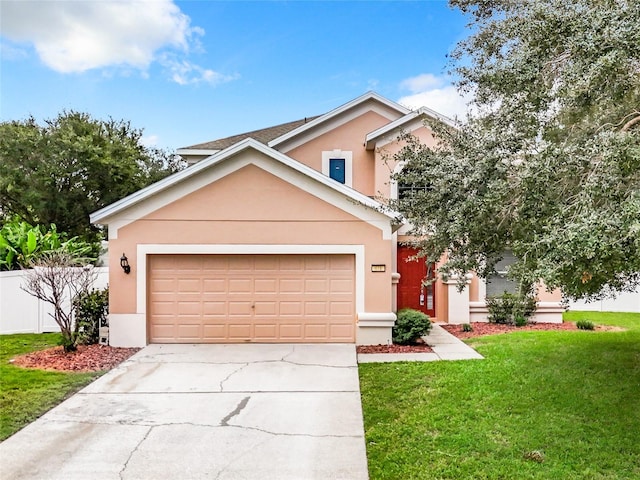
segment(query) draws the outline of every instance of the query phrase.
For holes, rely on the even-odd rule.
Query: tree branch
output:
[[[640,112],[636,111],[629,115],[636,115],[635,117],[630,120],[622,127],[621,131],[625,132],[629,130],[633,125],[640,123]]]

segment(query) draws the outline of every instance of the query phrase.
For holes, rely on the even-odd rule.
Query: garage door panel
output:
[[[254,292],[257,294],[278,294],[278,284],[277,279],[273,278],[268,279],[255,279],[254,284]]]
[[[208,340],[218,342],[224,341],[228,337],[226,324],[215,324],[211,325],[209,324],[205,324],[202,331],[203,333],[203,340]]]
[[[187,274],[200,271],[202,268],[202,259],[195,255],[180,255],[176,256],[175,265],[175,272]]]
[[[252,308],[252,303],[248,301],[229,301],[227,305],[228,305],[228,316],[240,316],[249,317],[253,315]]]
[[[329,311],[330,315],[334,316],[338,315],[349,316],[353,310],[353,306],[352,302],[347,302],[331,301]]]
[[[302,315],[303,310],[303,306],[302,302],[298,301],[281,301],[279,307],[280,305],[280,313],[279,311],[280,316],[292,316],[290,315],[298,316]]]
[[[228,282],[229,288],[228,292],[230,295],[241,294],[247,294],[252,293],[253,289],[253,283],[251,278],[230,278]]]
[[[172,278],[153,278],[150,284],[150,290],[152,293],[157,293],[166,292],[173,293],[176,288],[176,281]]]
[[[334,338],[346,340],[352,338],[354,335],[354,325],[338,324],[330,324],[330,330],[329,335]]]
[[[353,285],[351,279],[330,279],[330,293],[334,294],[337,293],[344,293],[348,295],[352,295],[353,289]]]
[[[254,313],[256,317],[273,316],[278,315],[278,303],[275,301],[256,301],[254,305]]]
[[[177,312],[180,317],[192,315],[195,316],[200,316],[202,312],[201,309],[201,303],[198,301],[179,301],[177,304]]]
[[[244,255],[232,255],[227,257],[228,259],[228,272],[241,271],[252,271],[254,264],[254,260],[252,256]]]
[[[305,316],[326,316],[328,312],[327,306],[326,302],[322,301],[309,301],[304,303],[304,312]]]
[[[303,327],[301,323],[297,323],[293,324],[280,324],[279,329],[280,338],[285,339],[291,341],[300,341],[304,338],[303,331]]]
[[[304,285],[304,289],[305,293],[329,293],[329,281],[326,279],[306,279]]]
[[[238,324],[234,324],[228,325],[228,338],[231,340],[249,340],[251,337],[252,325],[249,323],[240,323]]]
[[[279,293],[304,293],[304,283],[303,279],[299,278],[293,279],[281,279],[279,283]]]
[[[227,294],[227,283],[225,279],[219,278],[204,278],[202,283],[203,293],[206,294]]]
[[[319,255],[315,256],[311,256],[305,257],[304,265],[306,271],[326,271],[329,269],[328,262],[328,257],[323,255]]]
[[[151,302],[151,308],[152,310],[158,318],[161,318],[163,315],[172,318],[175,311],[175,302],[172,301],[168,302],[156,301]]]
[[[334,255],[329,257],[329,263],[328,268],[333,272],[342,272],[343,274],[350,275],[353,270],[353,257],[346,255]]]
[[[304,261],[304,257],[289,255],[279,257],[279,271],[282,273],[288,272],[297,273],[304,271],[305,262]]]
[[[254,259],[254,269],[257,271],[264,271],[277,272],[279,269],[280,262],[278,257],[272,256],[255,256]]]
[[[272,341],[278,339],[278,326],[274,323],[267,324],[254,324],[254,333],[253,337],[257,340],[268,341]]]
[[[317,339],[315,340],[327,338],[328,334],[328,326],[325,324],[305,324],[304,327],[304,337],[311,339]]]
[[[225,272],[229,270],[229,257],[222,255],[208,255],[204,256],[200,256],[201,258],[202,269],[204,273],[214,273]]]
[[[177,284],[177,291],[180,293],[192,293],[194,292],[199,294],[202,290],[202,284],[201,279],[197,278],[179,278]]]
[[[201,328],[203,328],[199,325],[179,325],[177,333],[176,332],[177,337],[183,340],[199,341],[202,336]]]
[[[227,311],[227,307],[226,302],[222,301],[202,301],[203,308],[202,313],[206,316],[226,316]]]
[[[353,342],[355,338],[354,257],[349,255],[153,255],[149,261],[149,334],[151,342],[223,343],[228,342]]]

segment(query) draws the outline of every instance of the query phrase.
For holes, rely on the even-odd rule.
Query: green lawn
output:
[[[10,364],[9,360],[16,355],[33,351],[52,347],[58,345],[60,334],[15,334],[15,335],[0,335],[0,441],[5,439],[96,378],[100,374],[92,373],[62,373],[20,368]]]
[[[566,331],[542,332],[522,332],[472,339],[470,343],[486,360],[421,363],[360,364],[360,375],[370,475],[373,479],[640,479],[640,314],[568,312],[565,320],[589,319],[595,323],[622,326],[628,330],[620,332]]]

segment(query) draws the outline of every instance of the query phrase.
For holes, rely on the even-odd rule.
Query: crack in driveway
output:
[[[238,415],[246,406],[250,398],[251,397],[247,396],[242,399],[235,408],[235,409],[222,419],[220,423],[221,426],[228,426],[229,424],[228,425],[229,420]]]
[[[220,388],[220,392],[224,392],[224,388],[223,384],[228,381],[231,377],[245,368],[250,364],[248,363],[242,363],[240,367],[234,370],[227,375],[224,379],[220,381],[219,388]]]
[[[154,426],[150,426],[148,430],[145,434],[144,436],[136,446],[131,452],[129,456],[125,462],[122,468],[119,473],[119,478],[124,479],[123,475],[128,466],[128,465],[132,458],[136,453],[142,444],[148,437],[153,429],[155,428]]]

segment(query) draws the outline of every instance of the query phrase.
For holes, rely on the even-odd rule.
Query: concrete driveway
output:
[[[368,479],[355,345],[255,345],[150,345],[0,445],[0,478],[5,479],[218,479]]]

